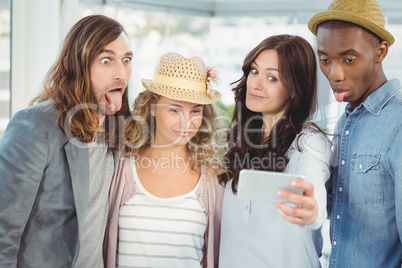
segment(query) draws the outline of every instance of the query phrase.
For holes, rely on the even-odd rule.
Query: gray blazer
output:
[[[79,251],[79,242],[83,229],[87,206],[89,187],[89,153],[87,148],[74,139],[69,140],[65,133],[60,127],[57,120],[56,109],[50,100],[30,107],[15,114],[10,121],[6,130],[0,141],[0,267],[52,267],[74,267]],[[115,154],[115,168],[119,157]]]

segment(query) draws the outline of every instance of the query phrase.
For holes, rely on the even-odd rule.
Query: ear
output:
[[[376,49],[375,54],[376,52],[376,63],[380,63],[384,60],[387,55],[389,47],[389,43],[386,41],[382,41],[378,46]]]

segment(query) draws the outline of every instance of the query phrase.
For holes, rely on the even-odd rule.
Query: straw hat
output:
[[[185,101],[200,104],[211,104],[216,102],[220,99],[221,95],[219,92],[211,88],[211,82],[216,80],[217,71],[211,68],[207,68],[204,63],[199,57],[185,58],[177,53],[171,52],[163,55],[156,66],[154,75],[152,80],[148,79],[142,79],[142,84],[147,90],[168,98],[181,101]]]
[[[333,0],[327,11],[320,12],[311,17],[308,24],[308,27],[313,34],[317,35],[318,26],[323,22],[331,20],[340,20],[356,24],[370,31],[375,34],[383,40],[388,42],[391,46],[394,43],[395,39],[385,28],[385,19],[381,8],[375,0]]]

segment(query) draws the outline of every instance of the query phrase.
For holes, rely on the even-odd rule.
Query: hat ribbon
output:
[[[166,86],[182,88],[204,93],[206,92],[206,86],[205,82],[199,82],[187,80],[186,79],[169,76],[167,76],[159,74],[155,74],[154,73],[153,82],[157,84],[161,84]]]

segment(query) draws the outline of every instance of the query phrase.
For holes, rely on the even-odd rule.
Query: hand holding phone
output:
[[[287,190],[286,191],[297,194],[302,195],[304,190],[301,188],[296,188],[291,185],[291,182],[297,179],[306,179],[303,175],[292,174],[276,172],[242,169],[239,174],[239,180],[237,192],[238,197],[242,199],[255,200],[275,202],[285,202],[289,203],[289,200],[281,198],[276,194],[279,189]]]

